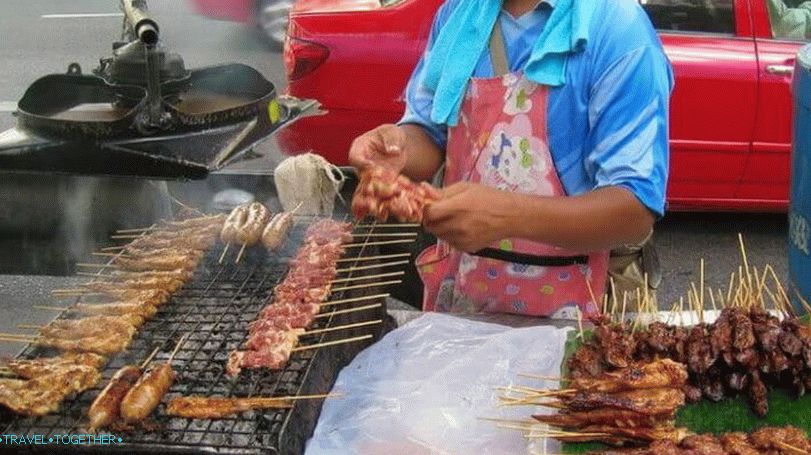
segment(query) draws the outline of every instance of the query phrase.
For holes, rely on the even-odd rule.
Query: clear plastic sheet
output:
[[[541,326],[517,329],[436,313],[427,313],[392,332],[356,357],[352,363],[341,371],[333,390],[343,396],[326,400],[314,434],[307,446],[306,455],[339,454],[399,454],[485,454],[558,453],[559,449],[554,441],[525,439],[521,431],[499,428],[497,423],[480,418],[528,420],[531,414],[540,412],[541,408],[498,406],[499,387],[517,385],[544,388],[558,387],[556,382],[520,377],[519,373],[556,376],[560,374],[560,365],[568,329]]]

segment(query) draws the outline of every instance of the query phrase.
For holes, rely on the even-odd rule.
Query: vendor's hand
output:
[[[381,166],[392,170],[397,173],[401,172],[405,165],[407,156],[405,150],[407,136],[404,130],[397,125],[387,124],[378,127],[358,137],[353,141],[349,153],[349,163],[359,169],[374,166]]]
[[[505,209],[509,208],[511,203],[509,193],[479,184],[457,183],[442,190],[440,200],[429,204],[424,210],[424,225],[427,230],[459,250],[470,253],[478,251],[489,246],[494,242],[509,236],[508,221],[505,215]]]

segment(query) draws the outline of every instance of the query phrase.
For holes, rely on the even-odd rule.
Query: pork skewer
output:
[[[153,413],[173,384],[177,374],[172,367],[171,363],[185,341],[187,336],[183,336],[179,341],[166,362],[150,369],[147,373],[143,374],[127,393],[121,401],[120,412],[121,417],[124,422],[131,425],[137,424],[142,422]]]
[[[88,429],[90,433],[94,433],[99,429],[108,427],[118,421],[121,417],[120,410],[123,399],[140,378],[143,374],[143,370],[160,350],[157,347],[144,361],[140,366],[127,365],[118,370],[112,377],[107,385],[98,395],[93,402],[88,412]]]
[[[249,212],[247,205],[241,205],[234,208],[227,217],[221,229],[220,235],[220,239],[225,245],[223,252],[219,260],[220,265],[222,263],[231,243],[236,243],[238,231],[246,224]]]
[[[294,400],[324,399],[335,394],[322,394],[320,395],[310,395],[283,397],[263,397],[241,398],[211,397],[180,397],[172,399],[167,406],[167,415],[177,417],[196,419],[220,419],[252,410],[275,409],[285,409],[292,408]]]

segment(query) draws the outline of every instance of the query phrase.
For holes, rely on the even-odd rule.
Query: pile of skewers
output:
[[[667,360],[659,360],[650,363],[633,366],[593,378],[580,378],[569,381],[566,389],[548,390],[514,387],[506,388],[508,395],[501,398],[503,405],[537,405],[558,409],[558,414],[531,416],[537,421],[556,427],[561,430],[546,430],[543,434],[566,442],[601,441],[616,445],[631,443],[647,443],[662,439],[678,441],[688,433],[686,429],[674,427],[675,412],[686,402],[682,389],[687,379],[687,371],[683,365]],[[524,423],[525,429],[532,429],[536,425]],[[536,433],[531,433],[536,437],[541,437]]]
[[[568,361],[569,374],[575,378],[587,378],[637,362],[646,362],[660,358],[667,358],[686,365],[690,376],[685,392],[689,402],[705,398],[717,402],[726,397],[746,393],[756,414],[764,417],[768,412],[768,388],[790,389],[799,397],[811,388],[811,325],[797,319],[784,288],[770,266],[759,273],[757,268],[750,268],[742,245],[744,266],[733,277],[726,293],[719,292],[711,300],[718,316],[713,323],[704,322],[704,295],[715,295],[709,288],[704,294],[694,287],[688,299],[699,323],[689,327],[657,321],[646,324],[640,322],[640,316],[632,325],[622,318],[616,322],[606,313],[593,319],[593,340],[583,343]],[[767,302],[773,303],[774,310],[767,310]]]
[[[58,319],[43,327],[23,324],[18,328],[38,330],[38,335],[3,334],[0,339],[56,349],[64,353],[55,357],[13,360],[6,363],[1,372],[16,378],[0,380],[0,404],[19,414],[28,415],[42,415],[56,411],[64,399],[96,386],[101,379],[100,370],[106,363],[107,357],[124,351],[128,348],[139,328],[158,311],[183,284],[190,279],[205,251],[213,245],[224,220],[224,216],[206,216],[173,222],[164,222],[144,230],[128,245],[117,247],[118,253],[102,253],[113,256],[109,264],[89,265],[115,269],[111,274],[96,273],[91,276],[102,279],[89,282],[76,289],[53,291],[57,297],[95,296],[95,303],[82,302],[66,308],[34,306],[38,309],[57,311],[82,316],[74,319]]]
[[[313,346],[297,347],[300,336],[320,334],[329,331],[353,328],[376,324],[383,322],[379,320],[320,330],[304,331],[319,317],[335,313],[319,314],[330,294],[337,289],[332,288],[338,274],[337,264],[345,250],[345,245],[352,245],[352,225],[324,218],[308,227],[302,246],[291,261],[289,270],[284,280],[275,287],[271,300],[249,327],[249,335],[243,350],[232,352],[229,357],[226,370],[229,376],[237,376],[243,368],[253,369],[258,368],[281,369],[286,365],[292,353]],[[372,337],[367,335],[336,342],[321,343],[317,346],[364,340]],[[380,307],[380,303],[348,310],[359,311]],[[403,272],[384,275],[395,276]]]
[[[16,340],[68,352],[90,352],[108,356],[124,351],[132,341],[139,328],[149,319],[154,316],[162,305],[193,276],[194,271],[207,249],[214,245],[224,219],[222,216],[207,216],[175,222],[165,222],[144,232],[114,255],[110,263],[101,266],[116,269],[110,274],[92,273],[98,279],[82,285],[76,289],[54,290],[54,295],[59,297],[88,296],[98,297],[94,303],[79,303],[67,308],[38,306],[34,308],[79,314],[85,317],[73,319],[57,319],[46,326],[20,325],[19,328],[39,330],[39,335],[3,335],[3,339]]]

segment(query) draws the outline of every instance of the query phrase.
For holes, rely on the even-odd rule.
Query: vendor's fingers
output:
[[[454,212],[453,207],[453,203],[446,200],[440,199],[440,200],[432,203],[425,206],[423,214],[424,214],[424,225],[429,229],[437,227],[442,223],[452,218]]]
[[[440,197],[444,199],[449,198],[466,191],[469,189],[470,184],[464,182],[460,182],[462,183],[457,183],[441,189],[440,193]]]
[[[424,182],[420,182],[420,187],[424,190],[426,195],[429,199],[434,200],[438,200],[442,198],[442,193],[436,188],[427,182],[422,181]],[[426,201],[429,202],[431,201]]]
[[[398,154],[402,152],[405,146],[406,140],[406,135],[402,128],[395,125],[383,125],[376,129],[381,145],[382,146],[380,151],[384,153],[394,154]]]

